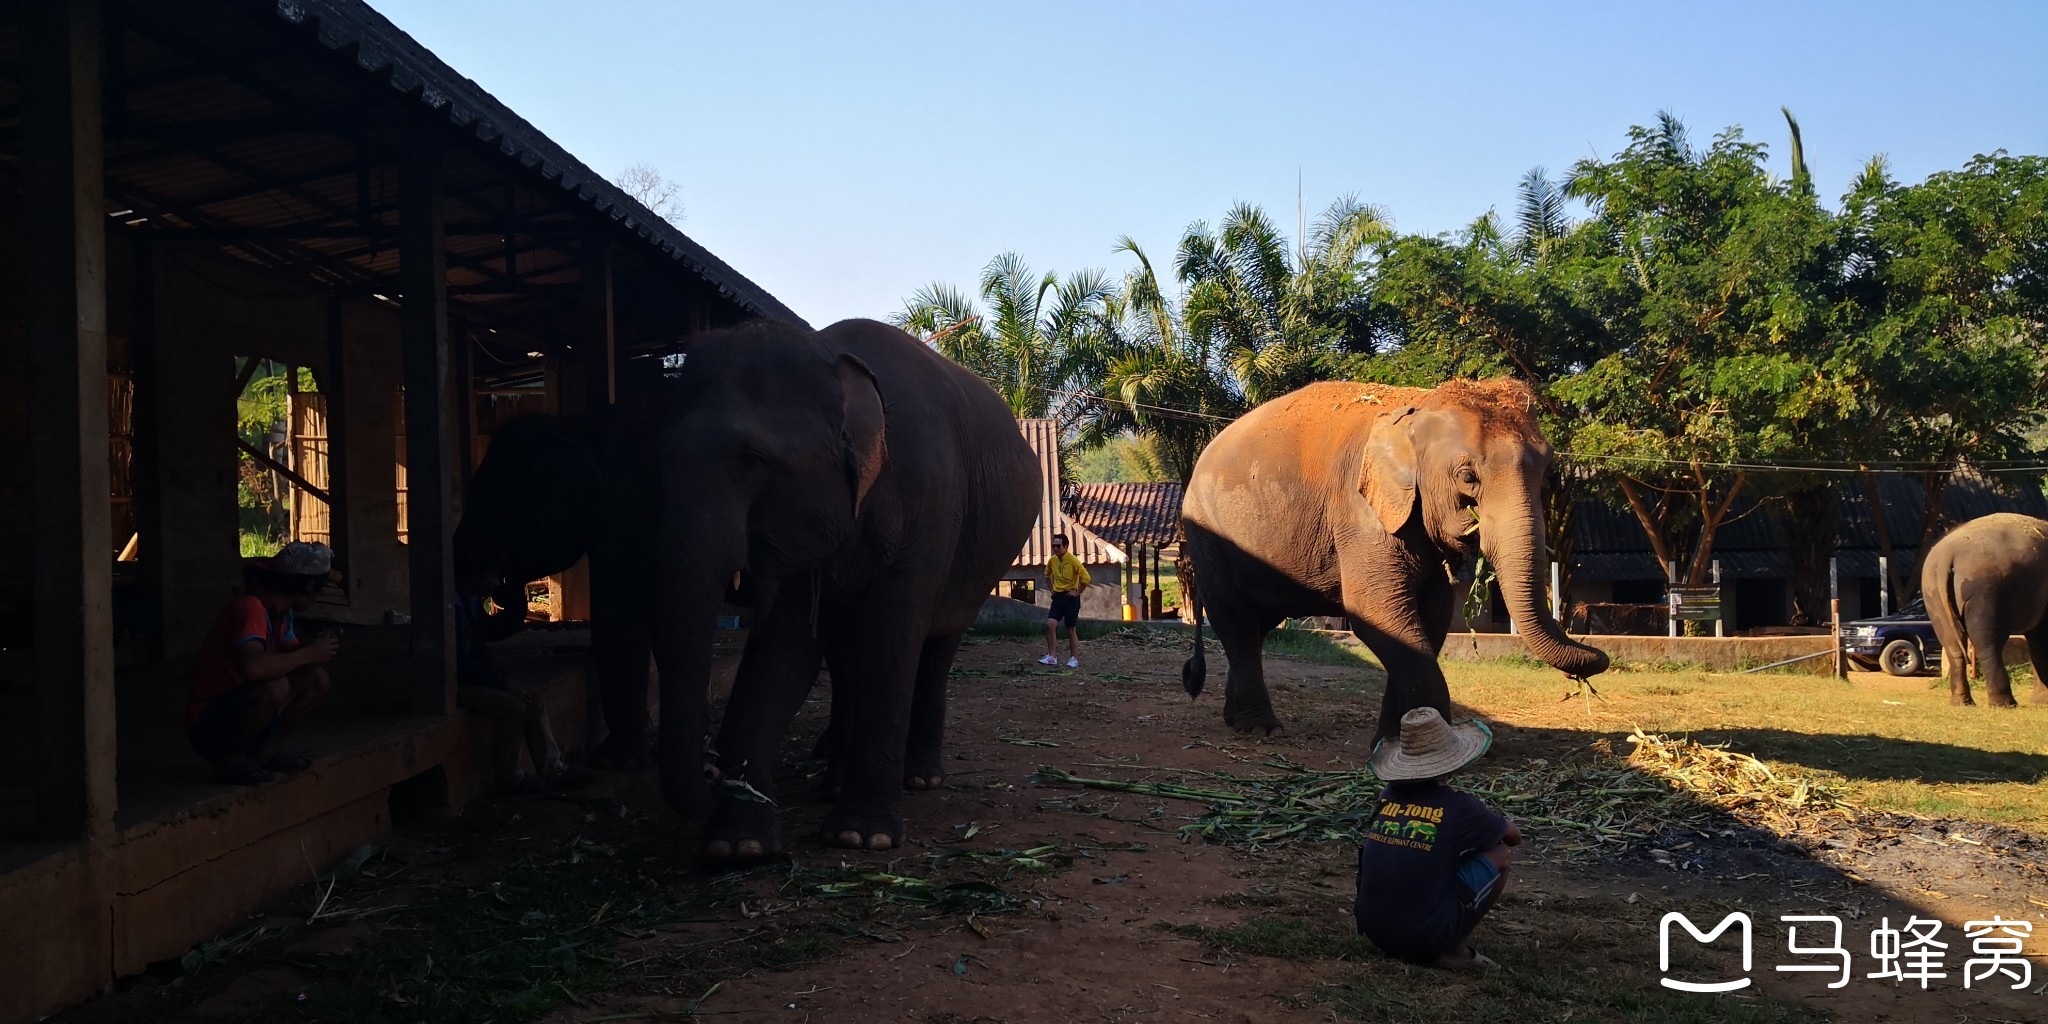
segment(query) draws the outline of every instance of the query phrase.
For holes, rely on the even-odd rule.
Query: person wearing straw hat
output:
[[[1474,796],[1450,787],[1447,778],[1480,758],[1491,744],[1491,731],[1478,721],[1449,724],[1434,707],[1411,710],[1401,718],[1399,735],[1381,743],[1369,760],[1374,773],[1386,783],[1360,852],[1354,912],[1358,930],[1384,952],[1412,963],[1481,970],[1497,966],[1467,942],[1478,922],[1496,903],[1506,885],[1513,847],[1522,841],[1518,827]]]
[[[215,780],[232,784],[255,784],[310,767],[311,759],[305,754],[276,752],[277,741],[297,726],[328,693],[330,683],[324,665],[339,653],[339,634],[326,633],[303,640],[298,633],[294,614],[311,609],[321,591],[342,579],[332,566],[333,553],[326,544],[294,541],[267,557],[247,559],[244,566],[245,592],[230,603],[216,619],[201,646],[190,677],[186,722],[188,738],[197,753],[216,767]]]

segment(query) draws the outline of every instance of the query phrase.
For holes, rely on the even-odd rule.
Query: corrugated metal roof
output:
[[[1041,483],[1038,516],[1022,550],[1012,564],[1012,578],[1016,577],[1018,570],[1041,570],[1050,557],[1051,538],[1056,533],[1067,534],[1073,554],[1089,566],[1123,563],[1128,559],[1121,549],[1080,525],[1062,510],[1060,501],[1061,487],[1057,422],[1050,419],[1020,419],[1017,424],[1039,463]]]
[[[355,68],[442,116],[447,124],[494,148],[533,178],[549,183],[569,199],[580,202],[686,266],[723,295],[760,316],[808,327],[804,320],[778,300],[562,148],[475,83],[461,75],[361,0],[277,0],[273,10],[283,22],[311,27],[319,44],[336,53],[351,51]]]
[[[1138,545],[1169,546],[1178,542],[1182,486],[1178,482],[1126,483],[1069,484],[1064,491],[1064,504],[1069,517],[1093,533],[1127,549]]]
[[[1576,506],[1572,523],[1574,578],[1587,580],[1662,579],[1664,574],[1651,555],[1649,542],[1633,516],[1595,501],[1582,501]],[[1717,531],[1713,552],[1722,562],[1723,578],[1790,578],[1794,572],[1778,507],[1757,508],[1753,501],[1742,504],[1743,517]],[[2017,512],[2048,519],[2048,503],[2035,480],[1997,479],[1965,467],[1949,482],[1942,495],[1942,508],[1950,522],[1963,522],[1996,512]],[[1846,579],[1876,578],[1880,547],[1867,492],[1859,477],[1835,483],[1839,574]],[[1916,558],[1926,495],[1919,476],[1885,471],[1875,476],[1894,556],[1909,563]]]

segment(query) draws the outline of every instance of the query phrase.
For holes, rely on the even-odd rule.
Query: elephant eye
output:
[[[1468,485],[1475,485],[1479,482],[1476,474],[1470,466],[1460,467],[1457,473],[1458,480],[1462,483]]]

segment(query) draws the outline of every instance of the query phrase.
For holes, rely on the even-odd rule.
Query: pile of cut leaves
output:
[[[1750,756],[1726,749],[1637,731],[1630,739],[1636,748],[1627,760],[1615,755],[1604,741],[1561,760],[1533,759],[1518,767],[1460,775],[1455,784],[1520,822],[1560,832],[1557,850],[1568,853],[1647,841],[1674,826],[1701,828],[1731,812],[1764,816],[1766,824],[1791,830],[1824,815],[1846,815],[1846,804],[1814,782],[1782,776]],[[1316,770],[1276,755],[1247,761],[1251,771],[1175,772],[1177,779],[1130,780],[1086,777],[1052,766],[1040,766],[1032,780],[1042,785],[1067,786],[1204,805],[1202,813],[1182,817],[1175,829],[1182,838],[1256,849],[1296,841],[1364,842],[1382,783],[1367,769]]]

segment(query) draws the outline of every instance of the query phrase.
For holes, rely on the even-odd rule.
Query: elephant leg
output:
[[[1409,711],[1421,707],[1434,707],[1449,721],[1451,711],[1447,684],[1434,651],[1420,629],[1410,624],[1390,630],[1354,616],[1353,634],[1373,652],[1387,672],[1381,714],[1375,731],[1375,741],[1398,735],[1400,719]]]
[[[2030,662],[2033,669],[2035,680],[2029,702],[2037,704],[2048,704],[2048,617],[2042,623],[2026,634]]]
[[[1227,662],[1224,715],[1226,725],[1242,733],[1259,731],[1271,737],[1283,734],[1284,726],[1273,712],[1263,674],[1262,653],[1264,640],[1279,623],[1267,616],[1225,603],[1220,607],[1204,599],[1209,621],[1223,647]]]
[[[603,559],[592,559],[592,641],[597,663],[597,701],[587,707],[585,712],[602,711],[604,739],[590,749],[585,759],[594,767],[610,770],[628,770],[649,764],[648,701],[650,676],[652,595],[641,575],[622,572]]]
[[[897,848],[905,839],[900,809],[915,679],[926,639],[924,616],[911,613],[918,600],[900,588],[864,593],[834,623],[826,644],[835,688],[835,733],[844,756],[840,759],[841,792],[823,823],[823,838],[827,845],[881,851]]]
[[[788,726],[815,682],[820,646],[811,635],[808,600],[779,600],[749,638],[729,696],[718,740],[717,765],[722,785],[707,827],[704,854],[706,862],[755,859],[779,854],[783,847],[777,819],[775,775]]]
[[[920,653],[910,711],[910,727],[905,756],[904,789],[916,791],[938,790],[944,783],[943,745],[949,674],[962,634],[953,633],[926,640]]]
[[[1995,617],[1987,609],[1975,616],[1976,621],[1965,623],[1977,667],[1984,682],[1988,704],[1997,707],[2012,707],[2017,703],[2011,691],[2009,676],[2003,662],[2004,635],[1996,627]]]

